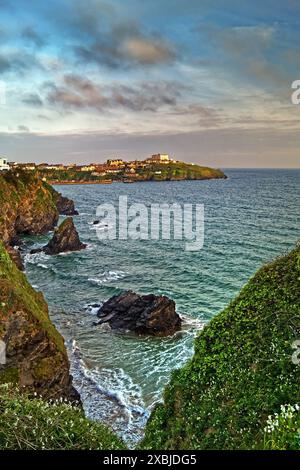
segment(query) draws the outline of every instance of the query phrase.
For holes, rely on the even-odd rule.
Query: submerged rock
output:
[[[74,224],[73,220],[70,216],[62,222],[59,227],[55,229],[54,234],[52,238],[49,243],[42,248],[31,250],[31,254],[37,253],[42,251],[49,255],[53,255],[58,254],[63,252],[76,251],[86,248],[86,244],[81,243],[79,236]]]
[[[181,319],[175,310],[175,302],[165,296],[157,296],[153,294],[145,295],[139,295],[131,291],[127,291],[119,295],[114,296],[104,303],[102,307],[99,309],[98,316],[100,320],[98,324],[108,323],[112,329],[120,329],[133,331],[139,334],[147,334],[155,336],[165,336],[170,335],[181,329]]]

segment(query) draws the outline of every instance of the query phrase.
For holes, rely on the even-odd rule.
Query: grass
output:
[[[158,405],[150,417],[141,447],[149,449],[241,449],[264,448],[265,436],[264,429],[269,415],[280,412],[280,406],[289,403],[296,404],[300,402],[300,366],[292,363],[292,344],[295,339],[300,339],[300,300],[299,265],[300,250],[298,246],[295,250],[260,269],[225,310],[216,316],[200,333],[195,342],[195,352],[193,358],[181,369],[174,372],[171,380],[165,391],[163,404]]]
[[[0,449],[16,450],[107,450],[126,449],[126,445],[105,426],[85,418],[83,411],[67,402],[62,400],[47,402],[39,398],[30,399],[16,388],[8,385],[0,385]]]

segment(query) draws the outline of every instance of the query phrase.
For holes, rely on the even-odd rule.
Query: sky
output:
[[[292,82],[300,78],[300,0],[107,0],[0,0],[0,155],[14,161],[81,163],[104,161],[108,158],[143,159],[154,153],[168,153],[176,159],[217,167],[300,168],[300,105],[291,104]]]

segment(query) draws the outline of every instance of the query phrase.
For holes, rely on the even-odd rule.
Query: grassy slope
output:
[[[14,388],[1,385],[0,390],[0,402],[2,415],[0,421],[0,449],[19,450],[39,450],[43,449],[52,450],[106,450],[125,449],[125,444],[103,425],[85,418],[82,410],[60,400],[50,404],[40,399],[31,400]]]
[[[141,447],[156,449],[223,449],[264,447],[264,428],[268,415],[280,411],[280,405],[288,403],[294,404],[300,401],[300,368],[291,362],[292,349],[290,344],[296,339],[300,339],[300,247],[260,269],[231,304],[211,321],[198,336],[195,342],[195,355],[185,367],[173,373],[172,379],[165,392],[163,405],[159,405],[154,411],[148,423],[145,438]]]
[[[225,176],[221,170],[204,167],[197,165],[188,164],[183,162],[177,162],[179,163],[161,164],[155,164],[137,172],[149,179],[162,180],[169,179],[203,179],[220,178],[224,178]],[[162,174],[156,174],[159,170]]]

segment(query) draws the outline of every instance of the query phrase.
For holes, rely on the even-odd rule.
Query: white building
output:
[[[2,171],[9,170],[10,168],[9,166],[6,158],[0,158],[0,171]]]
[[[167,163],[171,160],[170,159],[168,154],[154,154],[153,156],[152,154],[151,160],[155,162],[166,163]]]

